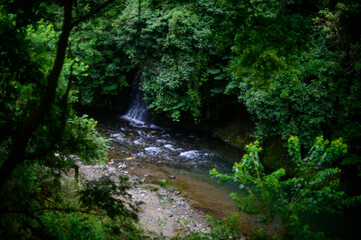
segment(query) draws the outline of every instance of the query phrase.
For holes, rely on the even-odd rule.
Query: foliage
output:
[[[343,70],[342,75],[336,80],[338,106],[336,105],[337,114],[334,121],[336,125],[331,126],[334,135],[343,135],[345,139],[351,147],[348,156],[347,155],[342,164],[356,166],[360,176],[360,148],[359,144],[360,140],[360,101],[361,97],[360,92],[360,44],[359,37],[361,33],[354,23],[360,21],[361,4],[356,1],[341,1],[336,4],[334,8],[326,9],[320,11],[320,16],[314,19],[318,30],[322,32],[326,41],[328,48],[332,51],[337,54],[337,62],[341,65]]]
[[[296,55],[306,46],[309,35],[309,22],[307,16],[301,17],[302,12],[296,11],[289,11],[296,3],[289,1],[255,1],[244,0],[240,1],[229,1],[229,13],[226,18],[227,29],[232,30],[222,33],[225,35],[231,35],[234,40],[231,49],[233,53],[229,63],[229,70],[232,76],[232,81],[241,81],[254,86],[265,87],[269,86],[272,76],[292,70],[297,64],[297,60]],[[220,41],[228,41],[229,36],[221,36]]]
[[[134,213],[135,209],[133,205],[125,205],[124,200],[129,201],[131,196],[127,191],[131,188],[128,183],[128,179],[120,176],[119,179],[119,183],[115,183],[106,177],[103,177],[99,180],[94,180],[85,182],[85,187],[80,193],[80,199],[84,206],[88,208],[97,208],[102,209],[106,212],[109,217],[113,218],[121,216],[125,218],[130,217],[136,219],[137,216]],[[120,195],[125,199],[120,199],[113,197]]]
[[[190,234],[188,232],[185,236],[179,235],[173,239],[201,240],[206,240],[210,239],[214,240],[235,239],[240,239],[242,236],[240,225],[240,219],[238,214],[234,213],[231,217],[227,218],[223,218],[220,222],[212,217],[207,215],[205,217],[209,224],[210,228],[211,228],[209,232],[194,232]]]
[[[187,194],[183,189],[182,187],[173,182],[169,181],[166,180],[166,179],[162,179],[158,181],[152,181],[152,183],[160,186],[164,188],[169,189],[171,186],[176,188],[183,196],[186,196]]]
[[[66,214],[59,212],[50,212],[46,213],[42,216],[44,227],[44,235],[54,239],[105,239],[103,231],[104,231],[103,227],[102,222],[95,218],[86,219],[81,214],[77,213]]]
[[[105,140],[96,131],[96,121],[85,116],[77,118],[70,104],[76,101],[75,91],[72,91],[72,84],[77,78],[84,77],[88,66],[72,55],[70,50],[66,55],[67,41],[72,27],[78,22],[71,18],[72,1],[64,1],[64,26],[61,32],[56,30],[58,24],[39,19],[42,14],[36,11],[44,10],[40,1],[34,1],[25,12],[15,6],[22,0],[16,0],[0,6],[0,38],[3,43],[0,50],[1,81],[0,124],[1,129],[0,146],[0,164],[1,176],[0,195],[2,200],[0,206],[0,238],[8,239],[19,238],[58,238],[63,239],[74,238],[99,239],[110,238],[114,235],[130,235],[134,239],[138,237],[133,208],[126,208],[122,201],[113,197],[114,191],[121,195],[129,188],[124,179],[116,185],[109,180],[102,179],[108,185],[113,184],[111,191],[105,192],[95,188],[85,188],[81,191],[92,191],[93,198],[83,198],[87,208],[79,205],[80,198],[75,185],[71,191],[65,187],[61,176],[73,167],[77,174],[76,155],[87,164],[106,159],[108,147]],[[93,4],[83,19],[88,18],[102,7]],[[103,197],[101,204],[91,203],[100,192]],[[62,12],[58,5],[49,4],[47,10],[54,9],[57,13]],[[104,187],[104,183],[93,182],[96,186]],[[109,211],[107,202],[115,203]],[[76,17],[82,17],[79,11],[74,10]],[[77,1],[80,5],[87,1]],[[73,25],[69,27],[69,19]],[[96,228],[92,227],[95,222]]]
[[[246,94],[240,97],[244,102],[256,123],[257,130],[256,135],[258,139],[263,139],[270,136],[279,134],[285,140],[291,135],[298,135],[302,141],[306,146],[310,147],[314,138],[318,135],[322,134],[323,126],[330,123],[335,115],[334,107],[336,103],[336,93],[335,84],[329,81],[329,77],[336,77],[340,66],[336,63],[331,61],[328,62],[318,59],[322,52],[322,49],[313,49],[312,54],[306,54],[303,61],[302,68],[296,71],[290,71],[277,77],[277,82],[271,84],[272,90],[257,89],[253,88],[246,90]]]
[[[0,170],[13,163],[9,160],[12,153],[18,153],[24,157],[14,170],[12,178],[1,190],[2,210],[23,211],[15,222],[23,226],[30,225],[34,235],[39,228],[32,217],[36,215],[33,210],[43,204],[43,199],[35,199],[38,195],[49,196],[43,192],[41,168],[47,168],[54,177],[51,184],[59,186],[59,174],[75,166],[74,155],[78,155],[86,163],[105,160],[107,148],[105,140],[96,133],[94,120],[77,116],[72,109],[72,103],[100,105],[113,99],[125,99],[125,91],[134,73],[139,71],[144,78],[142,88],[149,107],[157,117],[171,119],[185,125],[190,122],[199,126],[209,123],[217,126],[228,114],[232,119],[242,106],[246,108],[256,125],[255,137],[263,141],[271,136],[280,136],[284,141],[291,135],[298,135],[300,140],[288,142],[295,147],[291,155],[299,151],[301,145],[313,148],[306,161],[316,161],[316,148],[343,151],[318,139],[315,146],[312,140],[317,136],[323,135],[333,138],[342,137],[349,147],[347,155],[335,165],[349,171],[357,168],[361,174],[361,140],[360,29],[355,23],[360,22],[361,5],[358,0],[322,1],[231,0],[169,1],[146,0],[138,1],[116,1],[101,17],[77,23],[67,45],[69,31],[61,27],[61,15],[66,11],[61,7],[70,1],[37,1],[12,0],[3,2],[0,6],[0,158]],[[265,204],[264,209],[270,209],[269,218],[278,211],[277,200],[282,193],[295,191],[292,186],[300,184],[299,191],[312,181],[290,180],[282,180],[283,170],[278,170],[272,175],[263,174],[262,179],[271,181],[263,186],[274,194],[270,202],[276,201],[276,205]],[[78,0],[71,11],[74,16],[73,20],[86,19],[99,7],[98,1]],[[84,234],[88,226],[77,213],[70,216],[48,212],[48,219],[65,218]],[[339,176],[339,169],[335,167],[326,173],[327,177]],[[288,221],[306,232],[308,228],[302,228],[298,221],[292,218],[292,213]],[[61,72],[50,82],[51,71],[60,66]],[[2,224],[11,224],[11,216],[2,214]],[[65,56],[57,64],[55,60],[58,52],[64,52]],[[258,213],[258,208],[239,204],[251,212]],[[29,128],[32,119],[37,119],[34,129]],[[228,99],[238,100],[239,104],[229,104]],[[335,184],[329,189],[336,189],[337,182],[330,180],[329,184]],[[59,223],[59,234],[66,227]],[[304,171],[300,165],[297,170],[299,175]],[[261,151],[254,144],[252,152]],[[55,89],[53,94],[47,94],[50,88]],[[309,202],[298,201],[308,207]],[[63,39],[64,46],[56,45]],[[292,161],[295,165],[298,160],[293,157]],[[103,225],[93,233],[98,234]],[[26,229],[21,234],[30,234]],[[26,136],[24,141],[16,141]],[[19,146],[22,151],[14,151]]]
[[[80,188],[74,180],[65,179],[61,179],[53,174],[50,170],[46,171],[38,166],[26,165],[28,166],[17,168],[16,179],[10,183],[8,188],[2,194],[3,201],[0,206],[0,211],[2,215],[0,231],[1,236],[6,239],[10,239],[17,235],[29,239],[35,238],[58,239],[118,239],[122,237],[129,239],[146,239],[143,235],[142,231],[136,226],[136,210],[134,207],[130,208],[125,208],[129,203],[129,195],[125,193],[125,190],[130,188],[129,184],[126,179],[122,179],[116,184],[108,178],[104,177],[100,179],[86,182]],[[109,192],[104,185],[110,185],[112,188]],[[101,205],[96,199],[101,196]],[[19,198],[12,199],[13,194]],[[23,201],[23,199],[28,199],[28,201]],[[91,191],[92,195],[88,195]],[[62,184],[58,181],[61,180]]]
[[[255,138],[264,140],[271,136],[280,136],[284,141],[291,135],[298,135],[305,147],[310,147],[316,136],[325,135],[337,138],[342,136],[351,147],[343,165],[359,165],[359,121],[360,105],[359,86],[360,70],[359,65],[360,54],[359,31],[353,23],[357,22],[361,5],[355,0],[334,2],[330,1],[234,1],[230,0],[222,1],[205,0],[199,1],[163,1],[144,0],[142,1],[127,1],[116,6],[102,18],[82,25],[79,32],[72,41],[73,53],[87,65],[93,66],[88,70],[87,76],[81,76],[76,84],[79,94],[81,103],[100,104],[106,97],[124,93],[123,89],[129,82],[129,77],[139,70],[143,77],[142,87],[148,106],[157,118],[163,117],[186,124],[191,121],[201,126],[208,123],[218,126],[221,119],[231,111],[238,112],[241,105],[245,106],[256,126]],[[230,95],[232,100],[238,98],[240,104],[224,109],[226,95]]]
[[[71,119],[68,120],[68,124],[63,135],[63,141],[71,146],[72,153],[77,155],[86,163],[94,163],[96,159],[96,161],[100,161],[105,162],[107,158],[107,155],[109,147],[107,146],[106,141],[96,130],[97,121],[91,118],[89,120],[87,115],[83,115],[82,117],[75,116]]]
[[[206,20],[210,19],[195,11],[198,7],[193,1],[175,4],[171,3],[165,7],[155,8],[152,1],[141,1],[141,13],[138,12],[138,1],[129,1],[121,16],[117,19],[115,24],[119,41],[123,45],[126,55],[132,60],[132,65],[140,69],[144,78],[142,88],[150,108],[159,114],[163,114],[178,122],[183,115],[190,114],[196,123],[200,121],[203,114],[202,106],[204,99],[209,98],[209,92],[205,91],[204,86],[218,70],[214,66],[208,67],[213,46],[209,43],[208,38],[211,32],[210,25]]]
[[[361,5],[354,1],[341,1],[336,4],[332,2],[303,1],[214,1],[210,0],[177,2],[173,1],[162,2],[146,0],[127,2],[123,10],[110,21],[107,33],[117,40],[111,41],[113,54],[130,61],[123,61],[123,68],[140,70],[144,78],[142,86],[148,105],[156,116],[168,118],[185,124],[191,120],[200,125],[211,122],[215,125],[219,124],[216,120],[229,113],[224,111],[222,99],[227,95],[235,97],[246,107],[257,127],[255,135],[258,139],[263,140],[270,136],[279,135],[285,140],[291,135],[298,135],[305,146],[310,147],[315,137],[321,135],[328,135],[336,138],[342,136],[351,147],[343,163],[358,165],[359,157],[359,116],[359,43],[357,39],[358,29],[354,28]],[[86,87],[96,84],[102,89],[117,89],[113,83],[93,81],[79,88],[81,94],[93,94],[91,89]],[[113,63],[108,59],[103,58],[102,62]],[[231,109],[237,111],[238,104]],[[125,73],[117,72],[123,77]],[[103,39],[109,39],[107,34]]]
[[[236,95],[241,102],[245,104],[257,126],[257,131],[254,135],[259,139],[264,139],[272,135],[279,135],[285,140],[291,135],[298,135],[303,143],[309,148],[312,144],[312,139],[319,135],[326,134],[337,138],[341,136],[350,147],[348,155],[344,159],[343,164],[359,166],[359,120],[359,84],[360,76],[358,64],[360,57],[359,29],[355,29],[355,22],[359,21],[360,4],[355,1],[320,2],[314,1],[266,1],[225,1],[231,10],[220,27],[230,31],[224,31],[219,39],[222,44],[231,46],[232,52],[227,70],[233,79],[228,83],[225,93]]]
[[[79,91],[78,93],[79,99],[83,105],[94,104],[104,99],[105,97],[119,94],[123,87],[127,87],[126,75],[129,70],[129,60],[125,55],[121,45],[117,41],[117,37],[114,26],[114,20],[121,11],[123,7],[123,3],[119,3],[102,16],[92,21],[86,22],[79,26],[76,33],[72,36],[71,43],[72,54],[91,67],[87,70],[86,75],[80,76],[75,84],[75,88]]]
[[[206,218],[210,224],[211,226],[211,230],[209,234],[206,235],[211,239],[238,239],[243,236],[241,231],[240,224],[240,219],[238,214],[232,214],[232,216],[228,218],[224,218],[220,221],[217,220],[209,216],[206,216]]]
[[[27,163],[18,167],[14,173],[13,179],[9,181],[6,188],[2,188],[0,193],[2,198],[0,209],[1,218],[0,223],[0,236],[5,239],[11,239],[15,236],[21,236],[28,239],[37,238],[45,238],[68,239],[72,236],[81,236],[86,239],[90,238],[101,239],[109,235],[120,235],[116,229],[120,228],[124,230],[124,234],[134,231],[141,234],[134,224],[134,211],[129,209],[128,214],[113,216],[112,220],[105,213],[106,208],[81,207],[80,193],[88,191],[86,188],[79,188],[77,184],[74,180],[61,179],[59,175],[55,175],[51,169],[46,170],[38,164]],[[124,180],[116,186],[121,189],[129,189],[129,184]],[[112,206],[113,211],[121,207]],[[122,192],[117,192],[118,196],[124,193]],[[99,193],[95,190],[92,192],[99,195]],[[103,201],[107,201],[105,197]]]
[[[257,215],[261,221],[267,224],[266,234],[273,236],[277,236],[281,239],[290,239],[296,236],[299,238],[304,234],[311,236],[308,228],[304,228],[300,222],[299,215],[306,212],[316,214],[323,212],[328,212],[337,213],[341,211],[343,206],[357,203],[361,200],[360,196],[351,198],[347,197],[345,193],[339,190],[339,177],[341,170],[331,166],[335,160],[346,153],[347,148],[340,138],[330,143],[321,137],[316,138],[314,145],[308,152],[306,157],[302,158],[301,153],[300,140],[296,137],[290,137],[288,141],[289,145],[289,153],[293,162],[296,167],[296,172],[295,176],[284,179],[286,172],[283,168],[267,174],[259,158],[259,154],[262,149],[257,141],[246,146],[247,152],[239,163],[235,163],[233,170],[233,174],[228,175],[218,173],[216,169],[211,170],[211,175],[223,182],[228,181],[233,181],[238,184],[241,194],[232,193],[230,197],[234,199],[240,211],[250,214]],[[276,227],[278,222],[281,227]]]
[[[33,110],[35,105],[39,100],[40,94],[44,87],[44,78],[39,70],[39,64],[33,60],[29,51],[30,43],[25,40],[25,31],[17,31],[15,24],[16,22],[16,15],[7,13],[0,8],[1,19],[0,24],[0,39],[2,43],[0,47],[1,52],[0,61],[0,68],[2,69],[0,73],[1,79],[0,88],[1,86],[0,99],[0,116],[1,142],[16,130],[16,126],[23,122],[29,111]],[[20,114],[24,112],[26,114]]]
[[[325,135],[335,138],[342,137],[350,146],[349,152],[342,165],[360,165],[360,140],[360,90],[360,55],[359,30],[353,23],[359,21],[360,5],[357,1],[264,1],[234,0],[216,1],[212,0],[192,1],[164,1],[145,0],[119,2],[103,16],[80,25],[71,40],[71,52],[85,67],[83,74],[78,74],[74,84],[81,104],[103,105],[112,101],[119,106],[124,106],[126,90],[136,71],[143,75],[142,89],[149,108],[153,110],[153,116],[180,122],[184,125],[191,123],[203,127],[207,124],[218,127],[227,116],[233,117],[233,112],[240,112],[239,107],[245,107],[256,125],[255,137],[262,141],[271,136],[279,136],[285,141],[291,135],[298,135],[305,147],[310,147],[316,136]],[[237,98],[240,104],[227,106]],[[86,6],[87,1],[78,4]]]

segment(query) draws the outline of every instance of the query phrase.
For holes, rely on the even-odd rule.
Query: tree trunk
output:
[[[62,31],[58,41],[56,57],[52,70],[47,78],[47,87],[43,98],[39,106],[20,129],[14,139],[14,143],[6,160],[0,169],[0,189],[10,177],[16,166],[24,161],[26,150],[29,140],[34,132],[44,121],[51,108],[51,107],[55,100],[55,95],[59,77],[64,63],[68,40],[72,27],[72,4],[73,0],[65,0],[64,9],[64,17]]]
[[[58,82],[64,63],[69,37],[72,29],[80,23],[86,20],[103,9],[115,0],[108,0],[104,2],[85,15],[78,17],[73,21],[72,18],[72,10],[73,0],[64,0],[64,17],[62,31],[57,46],[57,51],[55,61],[52,69],[47,78],[47,87],[43,98],[39,106],[20,129],[15,136],[13,145],[7,158],[0,169],[0,189],[10,177],[16,166],[25,160],[26,150],[29,141],[35,130],[42,124],[49,113],[54,102],[55,102],[56,90]]]

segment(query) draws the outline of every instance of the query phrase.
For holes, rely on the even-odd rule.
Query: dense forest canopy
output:
[[[144,78],[142,86],[148,106],[156,117],[176,121],[188,122],[200,126],[219,125],[229,113],[223,111],[225,103],[239,101],[227,111],[235,111],[239,108],[245,108],[256,125],[255,138],[261,140],[271,136],[280,136],[284,140],[293,135],[299,136],[302,143],[307,147],[311,146],[316,136],[324,135],[330,138],[342,137],[349,146],[349,153],[342,164],[359,166],[360,118],[360,61],[360,29],[356,26],[360,19],[360,4],[356,1],[130,1],[124,3],[124,9],[113,9],[94,21],[83,24],[78,32],[80,41],[74,38],[73,54],[92,68],[75,83],[82,104],[95,104],[115,96],[132,82],[131,71],[141,71]]]
[[[155,121],[175,122],[179,125],[209,131],[225,127],[233,121],[250,121],[256,127],[250,137],[264,143],[275,138],[286,145],[291,136],[297,136],[297,149],[290,146],[291,155],[287,167],[291,175],[299,171],[292,162],[307,155],[305,150],[311,148],[308,159],[316,159],[314,152],[338,155],[329,161],[316,160],[333,168],[332,177],[341,177],[341,186],[355,196],[361,191],[357,186],[361,172],[361,30],[358,25],[361,21],[361,3],[357,0],[185,0],[115,0],[93,1],[83,0],[43,1],[10,0],[0,2],[0,194],[0,237],[11,238],[16,232],[26,238],[45,238],[50,237],[68,239],[84,236],[96,239],[97,235],[135,239],[146,238],[136,226],[135,208],[112,196],[116,191],[127,198],[126,191],[129,187],[125,179],[120,179],[117,185],[104,178],[100,181],[85,184],[76,196],[61,188],[61,174],[77,166],[78,159],[88,164],[107,160],[107,142],[96,130],[96,121],[86,116],[78,116],[75,109],[85,106],[105,109],[121,112],[126,105],[130,87],[137,72],[143,76],[141,90]],[[317,136],[333,139],[342,138],[336,147],[330,147]],[[70,222],[79,230],[64,232]],[[99,225],[90,232],[86,231],[95,221]],[[289,188],[293,184],[290,180],[284,184]],[[282,172],[273,186],[277,185]]]

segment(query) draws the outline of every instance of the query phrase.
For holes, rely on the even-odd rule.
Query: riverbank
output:
[[[177,188],[167,188],[154,184],[149,181],[149,175],[144,175],[142,178],[129,173],[126,168],[122,168],[123,165],[116,161],[111,161],[106,164],[100,164],[87,166],[78,161],[79,173],[81,178],[88,180],[93,180],[105,175],[115,179],[119,176],[128,177],[133,188],[128,193],[132,195],[132,201],[139,206],[139,225],[151,235],[158,236],[163,236],[167,238],[174,237],[179,234],[197,231],[210,231],[204,218],[204,213],[193,207],[193,203],[180,193]]]

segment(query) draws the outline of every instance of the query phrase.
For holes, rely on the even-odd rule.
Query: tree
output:
[[[72,15],[73,9],[73,0],[65,0],[64,3],[63,22],[62,31],[59,37],[54,64],[49,74],[46,78],[46,87],[43,98],[36,109],[31,113],[29,118],[19,127],[13,138],[9,153],[0,169],[0,186],[1,188],[10,177],[16,166],[25,160],[26,151],[29,141],[36,130],[44,121],[49,113],[56,98],[56,91],[58,84],[58,82],[64,63],[68,41],[72,29],[80,23],[86,20],[115,0],[110,0],[105,2],[86,14],[73,19]]]
[[[95,19],[80,24],[76,29],[70,41],[72,54],[78,58],[87,65],[91,66],[84,75],[78,77],[74,84],[74,89],[78,90],[78,95],[80,104],[85,105],[100,105],[101,102],[116,100],[118,110],[122,109],[122,103],[124,103],[128,94],[124,90],[128,86],[127,79],[132,68],[130,62],[131,59],[124,54],[125,50],[118,40],[115,24],[115,20],[121,15],[124,8],[124,3],[113,4],[111,8]]]
[[[285,179],[286,173],[284,169],[279,169],[269,174],[265,173],[265,170],[259,158],[259,154],[262,149],[257,141],[246,146],[247,154],[245,154],[240,162],[235,164],[233,168],[233,175],[221,174],[215,169],[211,170],[211,175],[223,182],[228,181],[232,181],[238,184],[241,194],[232,193],[230,197],[234,199],[240,211],[258,216],[260,220],[266,223],[268,227],[268,235],[271,237],[276,236],[280,239],[291,239],[296,236],[299,239],[307,239],[313,237],[307,227],[302,227],[299,217],[301,214],[306,212],[316,214],[324,211],[329,212],[336,213],[341,211],[343,206],[353,204],[361,201],[361,196],[353,197],[347,197],[345,193],[339,190],[339,176],[341,171],[339,168],[331,167],[334,161],[345,154],[348,149],[341,139],[335,140],[330,143],[321,137],[316,138],[315,143],[309,151],[306,157],[302,158],[301,153],[300,140],[296,137],[290,137],[288,141],[289,147],[289,153],[295,168],[295,175]],[[276,227],[278,222],[281,227]]]
[[[97,4],[92,1],[76,1],[82,9],[82,4],[90,3],[85,12],[74,8],[74,0],[63,0],[63,10],[57,7],[51,7],[42,0],[30,5],[31,11],[24,15],[23,9],[15,8],[20,1],[10,1],[0,7],[0,39],[5,42],[1,46],[0,66],[2,70],[0,74],[1,80],[0,125],[1,129],[0,146],[0,195],[2,200],[0,204],[0,238],[11,239],[16,235],[27,238],[56,238],[63,239],[84,237],[98,239],[115,232],[127,228],[120,236],[126,236],[129,232],[138,230],[132,225],[136,219],[134,208],[123,201],[115,198],[114,194],[121,194],[125,200],[130,197],[125,193],[129,186],[125,179],[119,179],[118,185],[108,179],[86,183],[83,189],[77,189],[77,183],[71,193],[61,183],[72,184],[65,181],[60,181],[62,174],[72,168],[76,169],[75,154],[84,162],[89,163],[106,159],[107,151],[106,141],[95,131],[96,121],[85,116],[77,117],[71,107],[76,98],[71,88],[75,78],[83,74],[87,66],[72,56],[68,46],[69,38],[72,29],[109,5],[113,0]],[[38,13],[40,6],[63,13],[63,24],[60,32],[49,22],[38,18],[44,15]]]

